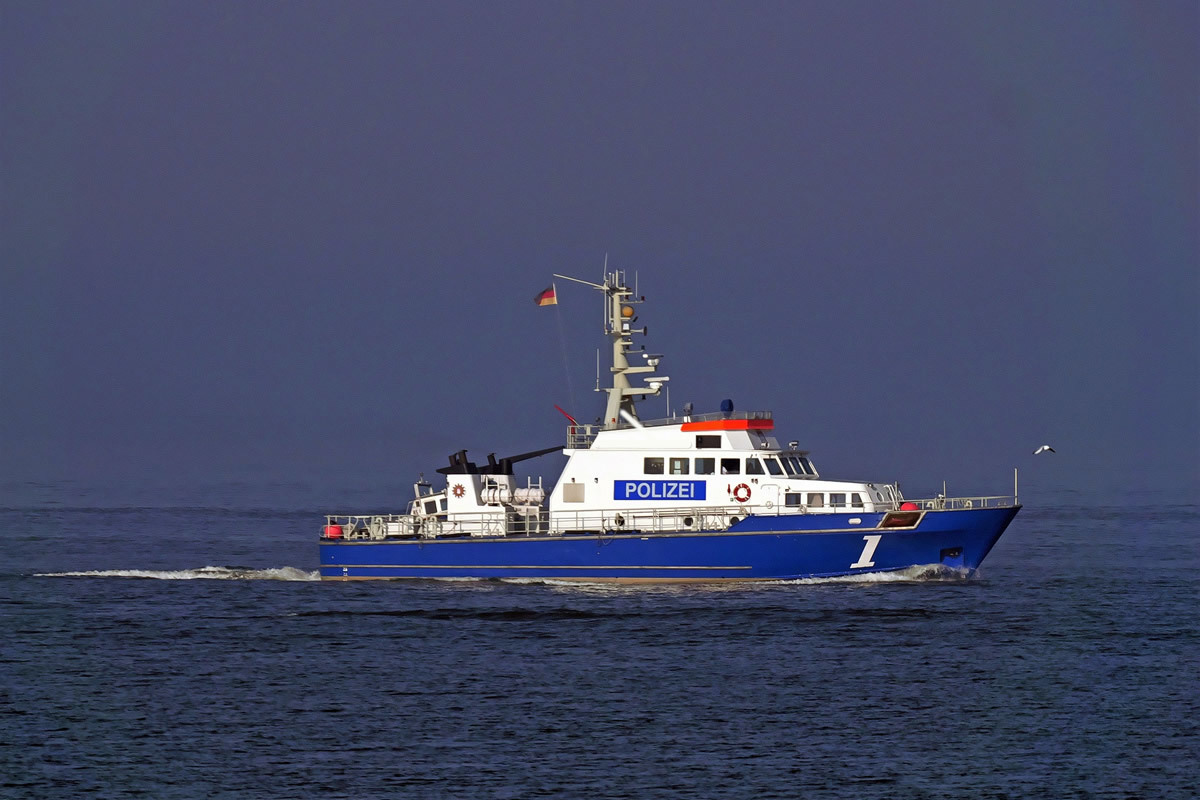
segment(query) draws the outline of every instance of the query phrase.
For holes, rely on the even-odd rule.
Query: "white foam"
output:
[[[257,569],[207,566],[196,569],[166,571],[154,570],[96,570],[49,573],[38,573],[36,577],[101,577],[134,578],[169,580],[190,580],[199,579],[222,580],[268,580],[291,581],[316,581],[321,579],[318,571],[307,571],[292,567]]]
[[[969,570],[953,568],[935,564],[931,565],[918,565],[895,571],[862,573],[838,576],[794,579],[777,581],[782,584],[808,585],[825,584],[868,584],[898,582],[914,582],[963,581],[969,578],[971,574]]]
[[[688,587],[743,589],[756,585],[807,585],[961,581],[969,578],[969,571],[948,568],[940,565],[910,567],[900,571],[863,573],[844,576],[775,580],[672,584],[637,584],[635,588],[629,584],[598,581],[543,578],[501,578],[502,583],[523,584],[537,584],[576,590],[617,592],[644,591],[648,588],[682,590]],[[307,571],[292,567],[256,569],[215,566],[206,566],[198,569],[176,570],[98,570],[38,573],[36,577],[66,577],[133,578],[167,580],[247,580],[320,581],[320,571]],[[441,577],[434,580],[452,583],[483,583],[490,579],[467,577]]]
[[[621,593],[655,591],[677,592],[714,591],[744,591],[753,587],[854,584],[956,582],[966,581],[972,574],[970,570],[953,568],[938,564],[914,566],[895,571],[862,573],[838,576],[788,579],[735,580],[706,582],[702,580],[673,583],[628,583],[581,579],[572,580],[547,578],[500,578],[500,582],[515,584],[537,584],[580,591]]]

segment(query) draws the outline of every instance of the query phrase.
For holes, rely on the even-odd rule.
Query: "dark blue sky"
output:
[[[1200,453],[1200,294],[1196,3],[367,3],[3,3],[0,14],[0,314],[0,466],[6,479],[265,472],[284,478],[359,469],[393,474],[401,486],[460,447],[506,454],[561,442],[557,403],[590,420],[602,410],[592,388],[600,312],[596,293],[559,281],[560,306],[538,310],[531,300],[556,271],[598,279],[603,261],[639,274],[650,349],[665,353],[674,404],[774,409],[781,439],[800,439],[828,475],[927,483],[947,478],[964,491],[1005,491],[1014,465],[1042,485],[1197,488]],[[1029,456],[1043,441],[1059,450],[1054,460]]]

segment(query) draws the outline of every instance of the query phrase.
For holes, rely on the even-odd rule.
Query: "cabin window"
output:
[[[864,504],[862,496],[858,493],[851,493],[851,506],[858,508],[862,508]]]
[[[796,475],[797,473],[796,467],[793,465],[792,460],[788,457],[781,456],[780,459],[787,474],[790,476]]]
[[[644,474],[664,474],[664,459],[661,457],[646,457],[644,460]]]
[[[775,458],[766,458],[764,460],[769,473],[774,476],[782,476],[784,473],[778,462]]]
[[[670,458],[670,474],[675,475],[685,475],[689,474],[689,458]]]
[[[704,475],[715,474],[715,458],[695,458],[695,474],[700,475]]]
[[[817,473],[810,460],[806,457],[800,457],[800,460],[805,472],[808,474],[815,476]]]
[[[816,508],[823,507],[824,503],[824,498],[823,493],[808,493],[807,498],[807,505]]]
[[[760,475],[764,474],[764,470],[762,464],[759,459],[751,457],[745,460],[746,474],[751,475]]]
[[[789,507],[798,507],[803,505],[803,495],[800,493],[789,492],[785,494],[785,505]]]
[[[741,460],[736,458],[723,458],[721,461],[721,474],[740,474],[741,464]]]
[[[425,514],[436,514],[437,510],[437,501],[428,501],[424,503]]]
[[[721,446],[721,436],[717,435],[696,435],[696,449],[719,449]]]
[[[831,493],[829,497],[831,506],[836,507],[841,507],[846,505],[846,493]]]

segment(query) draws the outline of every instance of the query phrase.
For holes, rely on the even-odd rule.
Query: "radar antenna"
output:
[[[649,358],[644,366],[630,366],[627,355],[633,343],[633,334],[647,335],[648,327],[637,329],[631,326],[635,320],[633,306],[645,301],[626,285],[624,272],[618,271],[606,272],[603,285],[555,273],[554,277],[583,284],[605,293],[605,332],[612,342],[612,385],[601,390],[609,393],[603,422],[606,428],[618,427],[627,418],[638,419],[635,403],[636,399],[659,395],[669,378],[654,374],[660,356]],[[650,375],[646,386],[632,386],[629,375]]]

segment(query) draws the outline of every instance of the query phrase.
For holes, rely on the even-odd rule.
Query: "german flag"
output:
[[[552,286],[538,293],[535,297],[535,304],[539,306],[544,306],[557,304],[555,288]]]

